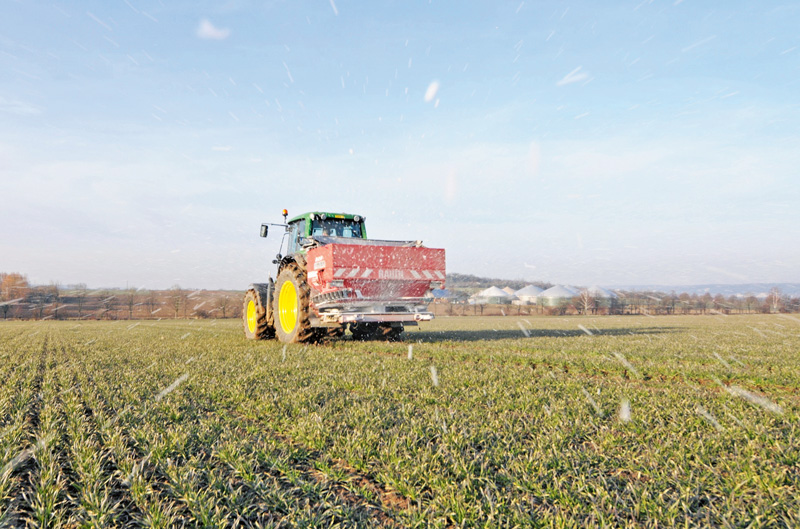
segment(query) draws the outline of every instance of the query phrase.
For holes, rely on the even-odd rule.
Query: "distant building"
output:
[[[520,304],[537,304],[538,300],[538,296],[544,291],[540,288],[533,285],[530,285],[518,290],[514,293],[518,299]]]
[[[510,304],[516,297],[497,287],[493,286],[470,297],[469,302],[472,304]]]
[[[590,287],[586,289],[590,295],[596,299],[617,299],[619,296],[614,292],[595,285]]]
[[[579,295],[578,291],[570,287],[562,285],[557,285],[540,293],[537,298],[537,304],[544,306],[558,306],[566,302]]]

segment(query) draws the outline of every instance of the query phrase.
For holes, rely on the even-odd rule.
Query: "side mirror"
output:
[[[262,224],[260,230],[260,237],[264,238],[267,237],[268,231],[268,225],[264,224]]]

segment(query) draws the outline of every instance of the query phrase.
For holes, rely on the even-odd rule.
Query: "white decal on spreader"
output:
[[[367,278],[372,272],[372,270],[371,269],[367,269],[362,273],[361,278]]]
[[[352,278],[356,276],[357,275],[359,271],[359,267],[353,269],[351,269],[349,274],[347,276],[348,278]]]
[[[445,279],[445,275],[440,271],[436,270],[438,271],[435,271],[435,275],[440,279]]]
[[[401,280],[405,278],[404,275],[403,270],[395,269],[382,269],[378,271],[378,275],[379,279],[394,279]],[[412,270],[412,275],[414,272]]]
[[[314,267],[315,270],[317,270],[325,268],[326,264],[325,259],[324,261],[324,256],[317,256],[315,260]]]
[[[339,278],[343,276],[347,270],[343,268],[340,268],[335,271],[334,276],[335,278]]]
[[[426,270],[424,270],[423,273],[427,279],[433,279],[434,276],[432,275],[430,271]]]
[[[421,275],[415,270],[410,270],[410,271],[412,275],[415,279],[420,279],[421,277]]]

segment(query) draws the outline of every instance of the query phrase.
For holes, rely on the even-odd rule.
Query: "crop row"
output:
[[[408,334],[406,344],[344,341],[309,347],[244,341],[237,322],[209,322],[4,324],[0,336],[2,421],[0,427],[0,524],[45,526],[362,527],[480,527],[714,525],[800,525],[800,437],[798,433],[800,322],[765,316],[700,318],[445,319]]]

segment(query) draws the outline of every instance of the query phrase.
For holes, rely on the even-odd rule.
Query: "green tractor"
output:
[[[443,288],[445,279],[445,250],[426,248],[418,241],[391,241],[366,239],[365,217],[353,214],[320,212],[303,213],[287,221],[288,213],[284,210],[284,224],[264,223],[261,227],[261,237],[267,237],[270,225],[284,228],[281,249],[286,245],[285,254],[278,254],[273,262],[277,267],[276,279],[250,285],[244,297],[243,315],[245,336],[250,339],[278,339],[285,343],[311,342],[344,336],[348,328],[355,339],[385,338],[391,340],[398,340],[405,326],[431,320],[434,315],[427,310],[434,289]]]

